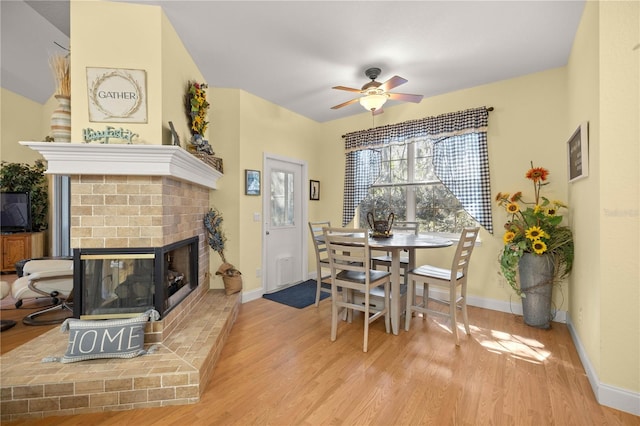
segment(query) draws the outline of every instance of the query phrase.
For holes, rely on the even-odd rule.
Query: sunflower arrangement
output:
[[[549,171],[541,167],[534,167],[532,162],[531,167],[524,176],[532,181],[534,189],[534,198],[532,202],[525,201],[521,191],[513,194],[505,193],[497,193],[496,202],[505,209],[510,219],[504,224],[505,232],[503,236],[504,247],[500,257],[500,265],[502,274],[519,296],[524,296],[517,282],[517,273],[519,260],[526,253],[533,253],[537,255],[549,254],[553,256],[554,262],[554,279],[559,280],[568,275],[572,268],[574,256],[574,247],[572,233],[568,226],[561,225],[564,217],[558,212],[568,209],[567,205],[560,201],[555,200],[551,201],[540,194],[542,187],[548,184]]]
[[[199,83],[191,81],[189,84],[186,99],[186,103],[187,111],[190,122],[190,128],[192,135],[199,135],[204,136],[208,124],[207,117],[208,110],[210,105],[206,98],[206,93],[205,89],[209,87],[204,83]]]

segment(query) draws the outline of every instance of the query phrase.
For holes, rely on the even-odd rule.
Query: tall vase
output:
[[[71,142],[71,110],[70,97],[68,96],[56,95],[55,97],[59,102],[58,108],[53,111],[51,118],[51,131],[55,142]]]
[[[551,311],[552,289],[554,270],[554,259],[552,254],[544,254],[540,255],[532,253],[525,253],[519,261],[519,273],[520,287],[524,295],[522,301],[524,322],[528,325],[539,328],[547,329],[550,328],[550,322],[553,317]]]

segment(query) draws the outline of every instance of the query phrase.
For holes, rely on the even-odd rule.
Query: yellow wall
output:
[[[222,90],[214,89],[211,93],[211,141],[214,151],[224,159],[224,176],[222,186],[213,195],[213,204],[223,212],[225,233],[227,237],[227,246],[225,252],[226,259],[243,272],[244,292],[263,288],[261,278],[256,277],[256,269],[262,269],[262,221],[256,222],[253,218],[254,213],[262,214],[262,204],[264,196],[264,173],[262,177],[262,195],[258,197],[244,195],[244,173],[246,168],[263,172],[263,157],[265,153],[301,160],[310,163],[315,162],[312,148],[319,144],[320,124],[241,90]],[[216,271],[221,261],[217,255],[211,258],[212,271]],[[216,288],[221,286],[221,280],[218,278],[213,281],[212,287]],[[227,115],[237,119],[226,120]]]
[[[162,144],[162,126],[168,126],[163,121],[163,101],[167,103],[171,100],[163,98],[163,73],[162,48],[168,38],[168,31],[162,31],[166,26],[162,18],[163,12],[159,6],[153,6],[90,0],[92,1],[70,1],[71,22],[70,27],[72,51],[71,58],[72,128],[72,142],[82,142],[82,129],[104,130],[105,126],[122,127],[140,135],[136,143],[151,144]],[[118,68],[142,70],[146,70],[147,116],[147,123],[106,123],[89,121],[88,85],[86,74],[86,67]],[[194,67],[192,62],[186,62],[185,67],[191,71]],[[181,80],[173,84],[181,84]],[[169,95],[175,93],[169,90]],[[180,64],[172,63],[176,67]]]
[[[602,362],[599,376],[602,381],[632,390],[640,391],[640,311],[637,306],[640,299],[640,228],[639,224],[640,152],[640,51],[636,48],[640,40],[640,2],[605,2],[599,3],[600,47],[600,123],[599,148],[600,173],[594,177],[599,182],[601,198],[600,215],[601,268],[600,275],[600,311],[607,314],[600,317]]]
[[[1,118],[0,129],[0,161],[32,164],[38,159],[42,159],[41,155],[27,147],[20,146],[17,141],[26,140],[42,141],[50,132],[50,119],[53,108],[49,110],[38,103],[5,89],[0,89],[0,114]]]
[[[600,317],[600,291],[601,249],[600,244],[593,244],[595,240],[599,240],[600,228],[599,222],[601,199],[599,179],[600,174],[600,118],[599,114],[600,98],[599,76],[598,3],[587,2],[568,63],[569,114],[567,125],[567,132],[576,127],[582,121],[589,121],[589,177],[571,184],[569,202],[572,207],[572,227],[576,235],[575,242],[575,265],[570,281],[570,314],[572,322],[577,330],[595,368],[599,370],[601,363],[600,343],[601,339]],[[591,236],[586,238],[580,236]]]
[[[195,81],[199,83],[205,83],[204,78],[166,16],[162,12],[161,19],[161,26],[162,40],[160,53],[162,66],[161,71],[162,88],[155,96],[161,97],[159,101],[162,108],[162,142],[166,145],[173,143],[168,122],[172,121],[179,137],[181,146],[188,147],[191,135],[188,120],[185,109],[185,93],[189,81]],[[205,133],[205,138],[208,137],[210,126]]]
[[[570,186],[570,195],[574,210],[573,221],[576,234],[576,269],[571,279],[571,319],[588,355],[592,366],[601,382],[637,392],[640,388],[640,313],[638,307],[640,296],[639,236],[640,176],[638,169],[640,154],[638,143],[640,139],[640,50],[633,50],[640,39],[640,2],[603,1],[587,3],[569,63],[570,111],[570,125],[586,119],[590,121],[590,164],[589,177]]]

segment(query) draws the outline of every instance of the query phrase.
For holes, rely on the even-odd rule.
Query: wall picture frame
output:
[[[261,191],[260,171],[256,170],[245,169],[245,195],[256,196],[260,195]]]
[[[588,122],[586,121],[581,123],[571,136],[567,142],[568,174],[569,182],[574,182],[577,180],[587,177],[589,170],[589,157]]]
[[[309,189],[310,200],[319,200],[320,198],[320,182],[316,180],[310,180],[310,184]]]
[[[87,67],[86,72],[88,93],[89,117],[89,122],[147,123],[146,70],[133,69]]]

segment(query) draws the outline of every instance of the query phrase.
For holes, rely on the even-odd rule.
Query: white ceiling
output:
[[[319,122],[367,112],[357,103],[338,110],[329,108],[353,98],[355,93],[330,89],[337,85],[359,88],[368,81],[364,69],[374,66],[383,69],[378,81],[383,82],[396,74],[409,81],[392,92],[423,94],[427,103],[431,96],[566,65],[585,0],[563,1],[178,1],[127,1],[123,2],[161,5],[163,9],[210,86],[241,89]],[[69,46],[69,1],[1,1],[1,86],[43,104],[53,93],[53,81],[47,63],[49,53],[61,51],[54,43]],[[395,105],[390,100],[384,107]]]

